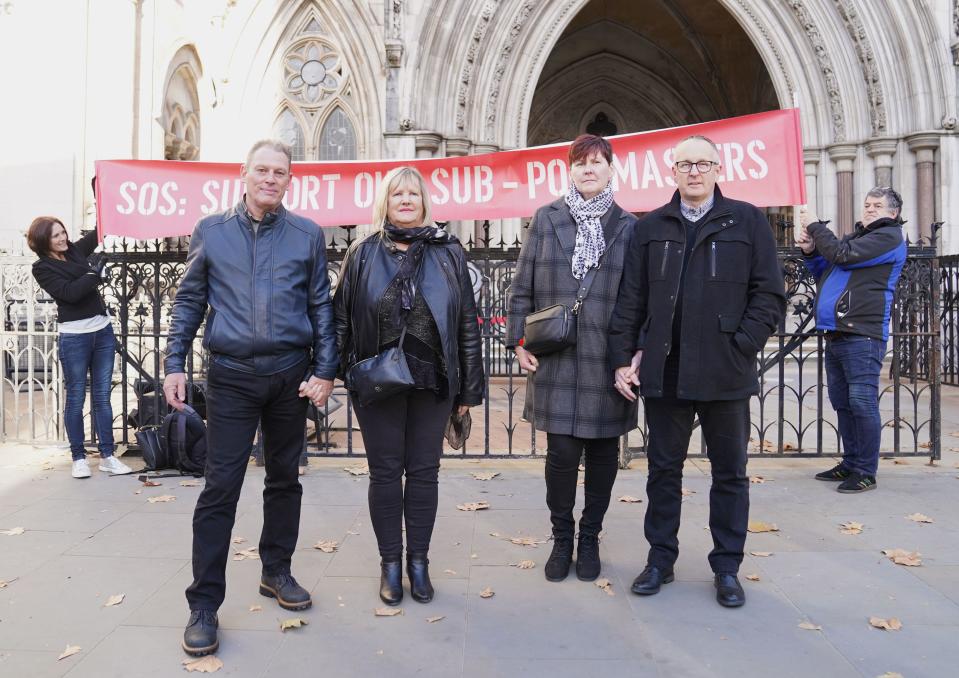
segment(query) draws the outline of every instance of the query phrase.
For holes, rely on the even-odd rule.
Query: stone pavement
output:
[[[430,559],[437,596],[430,606],[404,599],[401,617],[376,617],[378,560],[366,505],[367,478],[344,473],[345,460],[314,460],[306,477],[300,543],[293,572],[313,593],[315,606],[304,613],[288,613],[257,593],[259,560],[229,560],[227,600],[220,612],[222,676],[262,677],[319,676],[445,677],[530,676],[644,676],[871,677],[894,671],[908,678],[955,676],[959,659],[959,457],[951,448],[959,439],[945,435],[945,459],[933,468],[920,459],[882,462],[878,490],[861,496],[838,495],[834,485],[813,481],[811,473],[831,465],[831,459],[752,461],[749,470],[767,481],[752,485],[752,519],[777,524],[779,531],[751,534],[746,549],[772,556],[747,555],[740,575],[758,574],[758,581],[743,581],[749,600],[744,608],[729,611],[716,605],[707,561],[708,463],[698,460],[688,462],[678,578],[650,599],[631,595],[627,588],[644,563],[645,475],[642,462],[619,474],[603,540],[604,576],[610,580],[612,595],[573,576],[559,584],[545,582],[542,570],[550,545],[516,546],[508,537],[548,537],[541,460],[472,463],[460,460],[445,462],[440,484],[440,506]],[[159,487],[143,487],[132,477],[71,478],[65,449],[0,445],[0,532],[22,527],[24,533],[0,535],[0,635],[0,675],[5,678],[185,676],[179,644],[187,613],[183,592],[190,579],[191,510],[200,490],[166,478]],[[250,466],[233,534],[246,540],[237,550],[257,544],[263,470]],[[880,552],[893,547],[922,552],[920,567],[895,565]],[[868,618],[899,618],[901,631],[872,629]],[[281,633],[280,621],[299,615],[310,625]],[[457,503],[488,500],[489,510],[463,513]],[[840,522],[862,522],[862,534],[841,534]],[[340,542],[330,555],[312,547],[322,539]],[[935,521],[925,525],[905,517],[918,511]],[[492,470],[501,475],[484,483],[471,475]],[[82,649],[64,660],[56,659],[69,644]],[[149,496],[175,495],[176,501],[148,503]],[[614,501],[622,494],[642,498],[643,504]],[[126,595],[120,605],[103,606],[114,593]],[[512,566],[527,558],[536,562],[532,570]],[[487,586],[496,593],[489,599],[479,597]],[[821,630],[803,630],[802,622],[822,626]]]

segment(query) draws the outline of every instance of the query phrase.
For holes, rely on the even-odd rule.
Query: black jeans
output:
[[[452,399],[438,400],[434,392],[415,389],[362,407],[354,400],[354,409],[363,436],[370,473],[370,482],[368,496],[370,514],[381,557],[394,557],[403,553],[402,527],[405,520],[408,553],[426,553],[429,547],[437,510],[438,496],[438,475],[446,425],[452,409]]]
[[[298,474],[298,461],[302,448],[307,400],[296,395],[308,363],[304,362],[274,375],[260,376],[245,373],[211,363],[207,386],[208,430],[208,453],[205,472],[205,486],[198,499],[193,518],[193,583],[185,590],[190,610],[217,610],[225,597],[225,573],[236,509],[249,459],[249,453],[258,423],[262,424],[266,475],[263,496],[263,526],[259,543],[259,553],[264,574],[289,573],[298,535],[302,492]]]
[[[561,434],[547,433],[547,453],[545,467],[547,495],[547,505],[550,509],[553,535],[573,538],[575,531],[575,522],[573,516],[580,459],[585,451],[584,507],[580,523],[580,535],[597,536],[602,529],[602,522],[609,505],[611,493],[618,469],[619,437],[587,439]]]
[[[649,429],[647,494],[649,502],[645,517],[645,536],[650,545],[648,564],[663,568],[672,568],[679,551],[678,535],[682,497],[682,474],[695,414],[699,415],[712,473],[709,526],[715,546],[709,555],[710,568],[717,573],[737,573],[742,561],[748,523],[749,499],[749,480],[746,471],[749,430],[749,399],[722,401],[691,401],[674,398],[646,398],[645,402],[646,416]]]

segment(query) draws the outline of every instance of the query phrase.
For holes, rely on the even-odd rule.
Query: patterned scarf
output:
[[[409,245],[400,264],[399,270],[394,280],[400,289],[399,306],[393,309],[393,319],[398,325],[412,309],[416,289],[417,279],[427,243],[444,244],[455,241],[455,236],[434,225],[426,225],[414,228],[400,228],[388,222],[384,224],[384,234],[390,241],[405,243]]]
[[[575,245],[572,261],[572,274],[577,280],[582,280],[590,268],[597,266],[599,261],[605,250],[606,245],[600,217],[606,213],[613,204],[613,194],[611,182],[597,195],[586,201],[571,181],[565,201],[577,226]]]

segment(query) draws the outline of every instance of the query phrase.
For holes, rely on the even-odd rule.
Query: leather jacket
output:
[[[477,405],[482,403],[485,379],[482,364],[480,332],[471,281],[463,249],[457,240],[441,245],[429,243],[425,249],[418,284],[439,331],[445,363],[448,367],[449,392],[457,405]],[[334,296],[334,312],[341,378],[353,363],[378,354],[379,331],[378,318],[379,300],[398,272],[398,263],[388,250],[381,231],[353,243],[342,262],[340,281]]]
[[[201,219],[193,231],[185,271],[175,298],[164,366],[166,374],[184,372],[185,358],[209,305],[203,344],[219,365],[258,375],[270,375],[289,368],[310,357],[312,376],[332,380],[336,372],[337,359],[324,233],[314,222],[280,208],[276,212],[265,215],[257,230],[253,229],[242,199],[233,209]]]

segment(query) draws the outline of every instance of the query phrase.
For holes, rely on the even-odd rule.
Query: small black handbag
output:
[[[405,324],[400,335],[398,345],[369,358],[354,363],[346,372],[346,388],[355,395],[362,407],[374,402],[413,388],[414,381],[408,366],[403,347],[407,329]]]
[[[523,348],[534,355],[544,355],[556,352],[575,345],[577,341],[577,316],[584,300],[595,277],[598,266],[589,270],[585,277],[577,294],[576,300],[572,308],[564,304],[557,304],[539,310],[526,316],[524,331]]]

